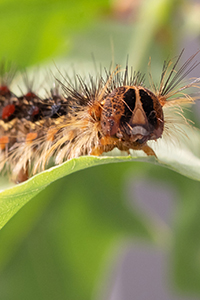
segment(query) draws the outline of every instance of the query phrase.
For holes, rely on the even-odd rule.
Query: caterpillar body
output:
[[[41,98],[30,88],[26,94],[18,97],[11,91],[5,75],[1,78],[0,95],[0,172],[9,172],[14,181],[21,182],[38,172],[46,168],[50,159],[54,159],[55,164],[60,164],[64,161],[84,155],[98,155],[110,151],[116,147],[120,150],[129,152],[130,149],[143,151],[148,155],[156,156],[154,150],[148,145],[148,141],[160,139],[167,127],[167,122],[163,108],[168,107],[179,106],[185,103],[190,103],[195,100],[184,91],[191,87],[198,87],[200,78],[193,79],[188,84],[183,84],[183,80],[198,64],[194,59],[197,53],[193,55],[177,70],[176,69],[183,52],[183,50],[174,63],[170,60],[164,63],[158,88],[152,81],[151,88],[146,88],[143,83],[144,77],[138,72],[129,74],[128,65],[123,72],[118,68],[106,71],[105,76],[99,75],[95,78],[90,75],[87,83],[79,76],[74,84],[68,80],[63,83],[58,80],[58,84],[62,87],[62,93],[56,88],[51,90],[50,95],[46,98]]]

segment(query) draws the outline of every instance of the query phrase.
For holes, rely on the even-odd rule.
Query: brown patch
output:
[[[4,150],[6,146],[9,142],[9,140],[8,136],[3,136],[1,137],[0,138],[0,149],[3,150]]]
[[[56,134],[58,130],[54,128],[50,128],[47,132],[47,141],[51,141],[51,143],[54,139],[55,137],[55,133]]]
[[[96,101],[90,105],[88,109],[88,112],[94,120],[100,120],[101,114],[102,109],[100,103],[97,101]]]
[[[26,137],[26,144],[31,144],[33,140],[35,140],[37,138],[38,134],[37,132],[31,132],[27,134]]]

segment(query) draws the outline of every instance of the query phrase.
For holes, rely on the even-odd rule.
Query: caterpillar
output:
[[[184,92],[191,87],[198,87],[200,78],[196,78],[183,85],[183,81],[199,64],[195,59],[198,52],[193,55],[176,70],[183,53],[183,50],[175,61],[170,60],[164,62],[159,85],[156,87],[150,75],[150,89],[144,85],[144,76],[139,72],[130,71],[127,64],[123,71],[118,65],[115,70],[105,70],[105,74],[94,77],[89,75],[87,81],[77,74],[74,82],[67,77],[64,81],[58,80],[55,88],[51,89],[47,97],[41,97],[34,92],[30,85],[26,94],[18,96],[10,90],[10,85],[13,75],[8,72],[1,77],[0,88],[0,172],[7,172],[15,182],[19,183],[24,181],[33,175],[45,169],[52,158],[55,164],[60,164],[66,160],[85,155],[101,155],[115,148],[129,153],[130,149],[143,151],[148,156],[157,156],[153,149],[148,145],[148,141],[161,139],[168,126],[168,122],[163,109],[168,108],[179,107],[183,104],[192,103],[196,98]],[[58,86],[62,88],[60,93]]]

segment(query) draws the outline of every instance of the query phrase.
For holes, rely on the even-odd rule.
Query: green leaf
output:
[[[130,161],[134,159],[130,157],[128,158],[118,157],[120,158],[110,157],[80,157],[75,159],[70,160],[59,166],[54,167],[39,174],[31,178],[27,181],[21,184],[15,186],[0,193],[0,228],[2,228],[9,219],[26,203],[41,191],[47,186],[54,181],[65,176],[80,170],[94,166],[113,162],[117,162]]]
[[[110,152],[110,156],[105,156],[99,157],[89,156],[72,159],[58,166],[49,169],[41,173],[36,175],[27,181],[23,183],[1,192],[0,195],[0,228],[2,228],[11,217],[26,203],[51,183],[62,177],[86,168],[104,164],[125,162],[138,161],[150,162],[162,165],[193,179],[200,180],[200,158],[192,152],[190,148],[198,149],[198,144],[200,144],[200,131],[194,129],[190,127],[183,127],[186,135],[191,137],[191,139],[180,137],[178,141],[173,143],[169,141],[157,140],[159,141],[150,143],[156,154],[157,154],[158,160],[153,157],[148,157],[141,151],[131,151],[133,156],[119,156],[121,152],[116,149]]]
[[[15,293],[15,299],[57,299],[58,295],[60,299],[68,298],[72,300],[80,299],[85,300],[90,299],[99,291],[105,290],[107,279],[110,275],[109,269],[117,256],[116,248],[124,238],[141,237],[150,240],[155,238],[155,232],[160,231],[160,227],[152,227],[146,218],[142,218],[138,213],[125,203],[125,196],[122,191],[123,179],[129,164],[115,164],[111,165],[103,165],[96,168],[90,168],[73,174],[54,183],[35,197],[34,201],[30,201],[0,232],[1,245],[0,250],[0,286],[2,298],[9,299]],[[141,164],[133,165],[133,172],[137,174],[143,172]],[[45,201],[46,210],[42,209]],[[38,218],[38,210],[42,212]],[[23,282],[23,289],[19,288]],[[13,287],[8,290],[8,285]]]

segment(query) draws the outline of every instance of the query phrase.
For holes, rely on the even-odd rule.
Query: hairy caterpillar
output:
[[[195,79],[184,85],[183,80],[198,64],[194,59],[197,53],[193,55],[176,71],[177,65],[182,55],[183,50],[174,63],[170,61],[164,62],[159,87],[156,87],[152,80],[150,89],[146,88],[143,83],[144,77],[138,72],[129,74],[128,65],[123,72],[118,68],[114,71],[106,70],[104,78],[101,74],[96,78],[90,76],[87,84],[79,75],[74,84],[69,80],[64,83],[58,82],[64,93],[59,93],[57,88],[51,90],[50,95],[46,98],[40,98],[30,87],[27,93],[19,97],[10,90],[9,84],[12,78],[5,74],[1,79],[0,92],[0,172],[6,171],[10,173],[13,180],[20,182],[24,181],[34,174],[45,169],[49,161],[53,156],[55,164],[59,164],[66,160],[84,155],[100,155],[115,148],[127,152],[131,149],[144,151],[148,155],[157,156],[147,141],[160,139],[167,127],[167,122],[162,108],[170,107],[193,102],[194,98],[183,92],[191,87],[198,87],[200,78]]]

